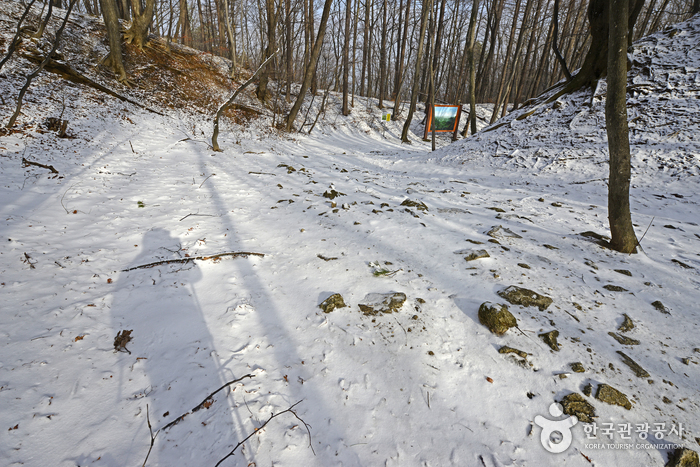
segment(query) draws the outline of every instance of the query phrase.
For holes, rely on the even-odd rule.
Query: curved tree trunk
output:
[[[121,43],[121,36],[116,0],[100,0],[100,4],[107,32],[109,43],[110,53],[106,64],[111,67],[119,82],[126,82],[127,78],[122,58]]]

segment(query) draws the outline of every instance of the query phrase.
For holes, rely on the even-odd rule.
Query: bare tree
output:
[[[118,81],[122,83],[126,83],[127,77],[122,58],[121,41],[121,35],[118,17],[117,5],[115,0],[100,0],[100,4],[107,32],[109,44],[110,52],[105,64],[111,67],[116,76]]]

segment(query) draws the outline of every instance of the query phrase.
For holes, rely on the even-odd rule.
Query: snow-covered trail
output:
[[[64,178],[29,177],[19,191],[19,169],[4,164],[3,235],[11,240],[2,245],[4,308],[2,328],[6,343],[0,377],[3,417],[18,429],[6,432],[6,461],[37,465],[129,464],[142,462],[149,444],[146,404],[155,430],[184,413],[225,382],[253,373],[228,396],[218,395],[208,411],[194,413],[158,436],[149,465],[211,465],[270,415],[302,399],[297,412],[312,428],[313,455],[305,429],[291,415],[275,420],[250,441],[230,465],[381,465],[510,465],[589,464],[574,448],[554,459],[540,447],[537,434],[529,436],[531,420],[587,376],[556,377],[571,361],[581,361],[581,345],[592,346],[607,361],[605,333],[584,334],[585,326],[614,330],[621,313],[646,307],[660,293],[641,284],[662,270],[674,278],[672,290],[664,289],[663,303],[680,304],[697,293],[697,274],[682,276],[648,258],[664,239],[652,231],[645,239],[645,254],[621,258],[576,235],[586,230],[607,231],[602,183],[571,185],[552,177],[481,164],[438,165],[422,143],[407,148],[379,133],[350,130],[288,139],[261,132],[257,139],[225,134],[223,154],[209,151],[201,134],[184,123],[133,113],[117,127],[93,123],[84,130],[85,140],[54,140],[49,162],[61,167]],[[568,314],[549,315],[520,310],[523,332],[497,338],[479,323],[476,313],[481,302],[499,299],[494,293],[509,284],[521,284],[551,296]],[[356,310],[368,293],[404,292],[409,298],[400,313],[367,318]],[[229,251],[259,252],[266,255],[124,271],[121,270],[159,260]],[[676,325],[649,316],[650,327],[638,329],[636,337],[650,339],[665,332],[676,335],[672,349],[692,347],[692,330],[679,334]],[[659,452],[594,452],[607,465],[656,465]],[[533,372],[507,362],[496,352],[503,342],[532,354]],[[562,350],[554,355],[536,336],[541,328],[555,326],[565,338]],[[591,285],[598,281],[618,283],[636,294],[621,301],[611,292],[592,292]],[[316,306],[332,293],[341,293],[349,307],[324,315]],[[120,329],[134,330],[129,354],[112,352],[114,336]],[[525,238],[500,238],[497,245],[485,233],[500,224]],[[492,257],[465,264],[465,252],[485,248]],[[645,361],[644,367],[665,376],[674,370]],[[615,417],[639,421],[649,412],[616,413]],[[406,199],[426,203],[428,212],[400,205]],[[397,274],[375,278],[370,263]],[[684,213],[666,209],[668,222],[681,222]],[[612,270],[622,268],[643,272],[628,279]],[[331,201],[321,195],[332,188],[344,194]],[[619,370],[608,376],[620,384],[628,378]],[[678,232],[679,252],[692,239]],[[26,251],[34,267],[20,263]]]

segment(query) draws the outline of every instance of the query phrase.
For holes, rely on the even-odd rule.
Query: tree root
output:
[[[265,255],[261,253],[249,252],[229,252],[225,253],[222,253],[209,256],[200,256],[169,260],[165,260],[141,265],[122,270],[123,273],[137,269],[143,269],[165,264],[186,263],[196,260],[207,260],[230,256],[236,257],[239,256],[255,256],[264,257]]]

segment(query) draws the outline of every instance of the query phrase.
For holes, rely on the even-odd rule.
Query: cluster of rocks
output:
[[[407,298],[406,294],[399,292],[391,292],[389,293],[371,293],[366,295],[362,302],[358,304],[360,311],[367,315],[375,316],[381,314],[386,314],[396,312],[403,306]],[[324,313],[329,313],[338,308],[343,308],[347,306],[344,301],[343,297],[338,292],[330,296],[319,305]]]

